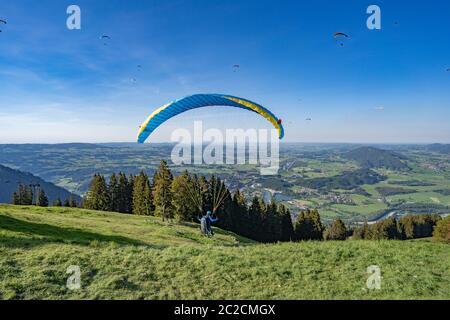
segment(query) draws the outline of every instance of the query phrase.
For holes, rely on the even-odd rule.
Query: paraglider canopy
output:
[[[195,94],[169,103],[155,110],[145,121],[140,128],[137,139],[139,143],[144,143],[147,138],[152,134],[155,129],[169,119],[189,110],[209,106],[223,106],[239,108],[257,113],[262,116],[267,120],[278,130],[279,138],[282,139],[284,135],[284,131],[281,119],[277,118],[273,113],[264,107],[252,101],[230,95],[216,94]]]
[[[7,21],[2,19],[0,19],[0,23],[2,23],[6,25],[7,23]],[[1,28],[0,31],[1,32],[2,32]]]
[[[333,36],[336,40],[340,40],[338,41],[340,45],[340,46],[344,46],[344,41],[343,43],[342,39],[349,38],[349,37],[346,33],[340,32],[335,32]]]
[[[350,37],[346,34],[342,32],[335,32],[334,34],[334,38],[343,37],[349,38],[347,37]]]
[[[103,45],[107,46],[106,45],[107,43],[107,39],[108,41],[112,38],[111,37],[107,35],[103,35],[99,38],[102,40],[103,40]]]

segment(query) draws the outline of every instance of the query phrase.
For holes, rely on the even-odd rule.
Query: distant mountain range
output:
[[[33,184],[38,184],[42,187],[46,194],[49,199],[50,203],[59,198],[63,201],[68,198],[72,195],[79,203],[81,199],[78,195],[75,195],[64,189],[31,174],[12,169],[6,166],[0,165],[0,203],[10,203],[12,198],[12,194],[16,191],[19,184],[21,183],[26,185]]]
[[[432,144],[426,146],[426,149],[430,151],[435,152],[446,154],[450,154],[450,144]]]
[[[342,155],[343,158],[355,161],[363,168],[383,168],[395,170],[410,170],[409,166],[405,162],[406,158],[403,156],[395,152],[380,149],[372,147],[361,147],[348,152],[347,152]]]

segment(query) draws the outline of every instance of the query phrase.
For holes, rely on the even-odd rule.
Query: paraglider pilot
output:
[[[216,216],[216,218],[213,218],[211,211],[207,211],[206,215],[200,218],[198,217],[196,218],[200,221],[201,225],[201,231],[203,235],[211,236],[215,234],[214,233],[212,229],[212,223],[216,222],[219,220]]]

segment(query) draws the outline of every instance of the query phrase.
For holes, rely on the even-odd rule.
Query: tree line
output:
[[[356,239],[379,240],[386,239],[390,240],[394,239],[399,240],[407,240],[420,238],[431,237],[435,228],[435,227],[442,218],[436,214],[419,214],[417,215],[407,215],[403,216],[399,219],[392,217],[386,219],[370,225],[366,223],[353,231],[353,238]]]
[[[49,207],[49,200],[46,194],[44,189],[40,186],[28,185],[21,183],[17,186],[17,191],[13,192],[11,203],[14,205],[34,205],[42,207]],[[78,207],[78,203],[73,196],[69,196],[71,197],[65,199],[64,204],[59,197],[51,204],[54,206]],[[34,190],[37,189],[37,191]]]
[[[348,238],[373,240],[390,239],[405,240],[432,236],[435,227],[441,219],[439,215],[408,215],[398,219],[390,218],[371,225],[365,224],[356,228],[348,228],[340,218],[327,225],[323,224],[319,212],[315,209],[309,209],[299,212],[293,222],[290,210],[282,204],[278,204],[273,200],[267,203],[260,196],[254,196],[249,202],[239,188],[232,193],[219,178],[212,176],[209,180],[205,176],[191,175],[186,171],[175,177],[165,161],[161,162],[151,180],[143,170],[137,175],[127,175],[122,172],[111,174],[108,180],[102,175],[96,173],[92,178],[89,189],[82,202],[82,207],[88,209],[117,212],[130,214],[159,216],[164,220],[195,221],[207,211],[213,211],[220,218],[216,225],[221,228],[260,242],[315,240],[344,240]],[[44,190],[39,187],[36,196],[32,185],[19,184],[17,191],[13,194],[12,203],[18,205],[34,205],[46,207],[50,204]],[[73,196],[62,202],[60,198],[53,202],[52,206],[79,207]],[[448,239],[449,236],[445,233],[448,227],[444,225],[439,227],[441,238]],[[220,197],[224,201],[217,201]]]

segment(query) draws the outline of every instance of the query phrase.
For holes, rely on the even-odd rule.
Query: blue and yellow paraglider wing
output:
[[[176,100],[157,109],[150,115],[140,127],[137,139],[139,143],[144,143],[147,138],[151,135],[156,128],[169,119],[189,110],[209,106],[228,106],[240,108],[258,113],[271,122],[278,131],[280,140],[284,135],[284,131],[280,119],[276,118],[269,110],[255,103],[248,100],[228,95],[214,94],[197,94]]]

